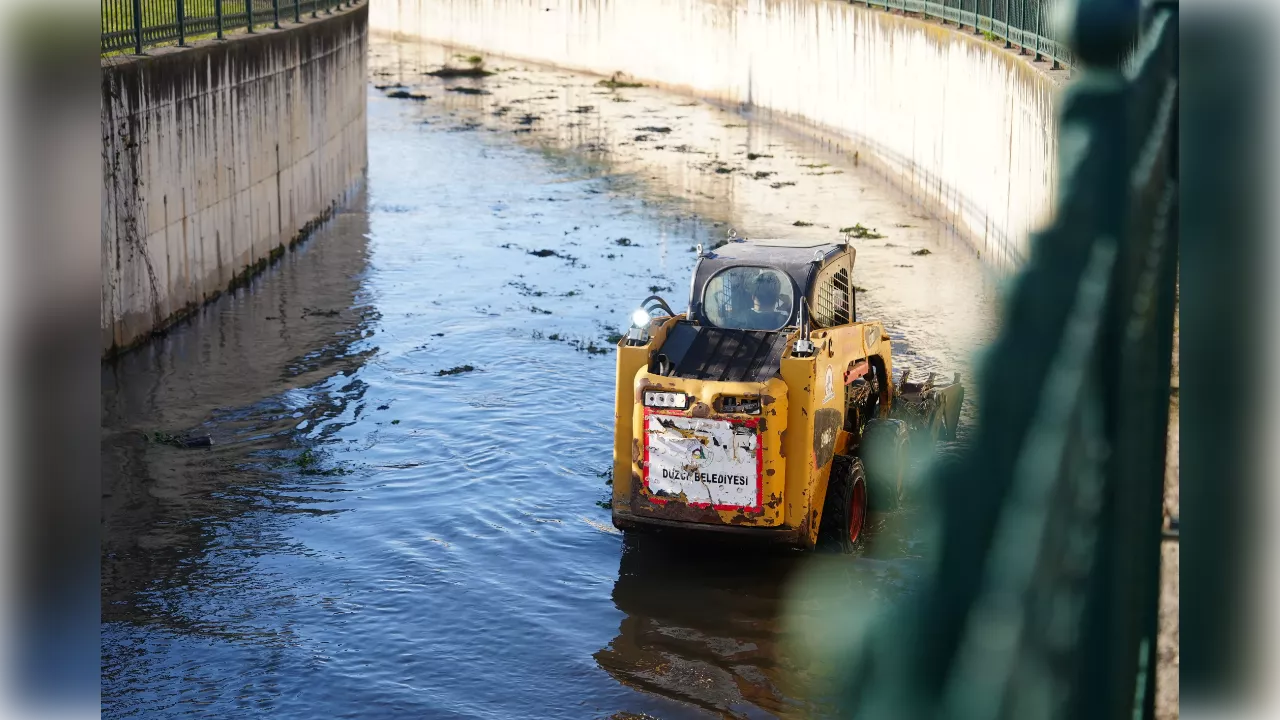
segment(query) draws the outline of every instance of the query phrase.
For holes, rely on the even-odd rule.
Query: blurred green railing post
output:
[[[178,38],[178,46],[185,46],[185,0],[177,0],[176,15]]]
[[[1045,11],[1044,3],[1036,0],[1036,27],[1035,52],[1034,61],[1039,63],[1042,59],[1040,44],[1042,35],[1044,9]]]
[[[244,0],[246,14],[247,32],[252,34],[254,31],[254,23],[253,10],[254,0]]]
[[[318,18],[318,6],[319,0],[312,0],[311,2],[312,14],[312,18]]]
[[[215,0],[216,33],[216,37],[219,39],[223,39],[224,35],[223,14],[222,0]]]
[[[1004,34],[1005,42],[1004,47],[1007,49],[1011,48],[1011,43],[1009,39],[1010,34],[1010,27],[1009,23],[1010,19],[1010,0],[1004,0],[1004,17],[1005,29]]]
[[[294,8],[294,19],[295,23],[300,23],[301,21],[300,0],[294,0],[293,4]]]
[[[973,383],[983,391],[980,417],[965,448],[927,472],[939,557],[911,599],[889,605],[883,617],[869,619],[855,611],[856,591],[815,624],[859,639],[825,657],[847,668],[839,692],[845,716],[868,720],[927,717],[936,720],[1150,720],[1154,714],[1161,559],[1160,553],[1179,237],[1179,87],[1177,3],[1161,1],[1140,12],[1138,0],[1080,0],[1068,32],[1069,48],[1040,34],[1051,25],[1041,0],[1019,0],[1011,5],[1009,36],[1024,52],[1033,41],[1041,54],[1065,55],[1081,72],[1061,94],[1057,124],[1057,179],[1053,217],[1027,239],[1028,254],[1005,293],[999,333],[985,350]]]
[[[141,0],[133,0],[133,24],[134,44],[135,54],[142,54],[143,50],[143,42],[142,29],[143,25],[142,18]]]
[[[1017,44],[1019,48],[1019,55],[1026,55],[1025,38],[1023,34],[1025,27],[1026,4],[1027,0],[1018,0],[1019,7],[1018,20],[1019,40]]]
[[[280,28],[280,23],[279,0],[272,0],[273,16],[274,23],[273,26],[276,30]]]

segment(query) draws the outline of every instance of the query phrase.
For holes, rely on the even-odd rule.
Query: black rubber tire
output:
[[[907,423],[901,420],[876,418],[868,422],[859,445],[858,454],[862,458],[868,479],[869,495],[869,508],[874,512],[885,512],[894,510],[901,506],[905,495],[906,477],[910,461],[910,447],[911,433]]]
[[[852,555],[860,546],[860,542],[868,529],[868,491],[865,472],[861,460],[855,457],[835,456],[833,463],[820,523],[817,546],[820,551]]]

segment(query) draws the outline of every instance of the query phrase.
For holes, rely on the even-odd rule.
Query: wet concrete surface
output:
[[[224,716],[319,717],[753,717],[822,715],[806,681],[817,671],[789,650],[783,634],[797,578],[814,559],[801,553],[624,538],[612,528],[604,502],[611,460],[613,375],[612,342],[637,302],[656,288],[680,310],[686,305],[695,244],[718,241],[731,226],[742,235],[838,235],[858,223],[887,237],[856,240],[860,315],[886,321],[900,366],[919,372],[968,370],[972,350],[992,333],[996,287],[976,257],[854,162],[732,112],[653,88],[604,88],[592,77],[488,58],[493,77],[441,79],[425,75],[452,55],[445,48],[378,40],[370,48],[368,187],[358,200],[268,272],[159,340],[103,368],[103,710],[106,717],[166,717],[201,712]],[[878,521],[871,547],[827,571],[864,590],[869,604],[899,601],[927,566],[931,549],[918,501]],[[211,436],[210,448],[174,448],[164,440],[186,434]]]

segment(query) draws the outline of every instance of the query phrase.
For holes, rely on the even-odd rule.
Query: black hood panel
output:
[[[660,360],[665,357],[671,367],[664,375],[671,377],[699,380],[735,382],[764,382],[778,375],[788,336],[785,332],[730,329],[695,325],[683,320],[672,327],[649,370],[656,373],[662,364]]]

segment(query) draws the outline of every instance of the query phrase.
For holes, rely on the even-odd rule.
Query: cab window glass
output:
[[[755,330],[777,330],[785,326],[791,316],[794,302],[791,282],[784,273],[770,268],[739,266],[724,269],[709,280],[704,290],[703,303],[707,318],[713,325],[724,328]]]

